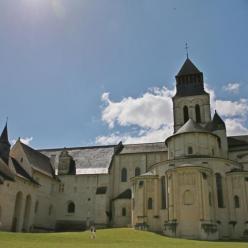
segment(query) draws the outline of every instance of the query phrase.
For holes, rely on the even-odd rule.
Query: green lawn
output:
[[[81,247],[118,248],[152,248],[150,247],[159,248],[206,248],[210,247],[215,248],[239,248],[248,247],[248,243],[242,242],[216,242],[194,241],[189,240],[168,238],[160,235],[148,232],[138,231],[126,228],[122,228],[120,229],[113,229],[97,230],[97,236],[96,240],[92,240],[89,238],[90,234],[89,232],[73,233],[60,233],[38,234],[32,234],[10,233],[0,232],[0,248],[59,248],[70,247],[77,248]]]

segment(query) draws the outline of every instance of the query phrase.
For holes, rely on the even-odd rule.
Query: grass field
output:
[[[38,234],[33,234],[11,233],[0,232],[0,248],[55,248],[74,247],[72,248],[88,247],[92,248],[96,247],[107,248],[152,248],[150,247],[159,248],[224,248],[248,248],[248,243],[242,242],[213,242],[197,241],[178,239],[169,238],[153,233],[133,230],[133,229],[122,228],[120,229],[113,229],[97,230],[97,238],[91,241],[89,232],[73,233],[60,233]]]

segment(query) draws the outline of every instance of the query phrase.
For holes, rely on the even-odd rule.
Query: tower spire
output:
[[[185,42],[185,47],[187,60],[189,58],[188,53],[188,51],[189,47],[187,42]]]
[[[8,120],[7,118],[5,126],[1,134],[0,138],[0,142],[9,144],[8,135],[8,128],[7,123],[8,125]]]

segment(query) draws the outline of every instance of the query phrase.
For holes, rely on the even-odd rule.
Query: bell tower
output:
[[[198,69],[187,56],[187,58],[182,67],[176,76],[176,93],[173,99],[174,128],[174,132],[175,132],[188,121],[189,118],[193,119],[197,123],[203,126],[204,125],[211,121],[210,100],[209,94],[204,90],[204,84],[203,73],[200,71]]]

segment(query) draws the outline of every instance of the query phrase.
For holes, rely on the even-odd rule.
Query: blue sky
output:
[[[192,60],[204,74],[207,87],[215,94],[214,105],[227,121],[231,134],[242,134],[246,131],[248,106],[247,102],[248,84],[247,68],[248,48],[248,34],[247,30],[248,16],[248,1],[244,0],[231,1],[221,0],[200,1],[196,0],[151,0],[0,0],[0,123],[5,124],[6,116],[9,116],[9,133],[11,141],[20,136],[25,139],[29,138],[32,146],[39,148],[89,145],[107,143],[114,143],[121,139],[127,142],[163,141],[170,130],[171,120],[170,104],[168,100],[174,88],[174,78],[185,59],[185,41],[190,45],[189,53]],[[135,114],[139,109],[141,114],[137,121]],[[149,111],[150,104],[159,107]],[[149,122],[150,116],[154,121]],[[163,110],[163,102],[166,106]]]

